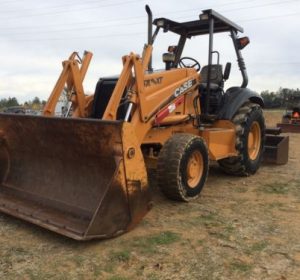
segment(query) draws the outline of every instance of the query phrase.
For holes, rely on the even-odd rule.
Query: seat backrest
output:
[[[96,87],[94,96],[93,107],[91,117],[94,118],[100,119],[102,118],[109,101],[113,91],[117,82],[117,79],[112,79],[108,80],[104,79],[100,79],[97,84]]]
[[[220,64],[212,64],[211,67],[211,73],[210,82],[216,84],[220,85],[223,80],[223,72],[222,65]],[[201,83],[207,83],[208,79],[208,70],[209,66],[207,65],[203,66],[200,73],[201,77]]]
[[[118,78],[107,78],[103,79],[100,79],[97,84],[94,96],[92,111],[91,116],[89,117],[93,118],[102,119],[105,111],[113,92],[115,87],[118,80]],[[117,112],[117,120],[123,120],[125,117],[128,105],[127,103],[126,103],[119,106]],[[126,92],[126,90],[125,90],[122,97],[124,97]]]

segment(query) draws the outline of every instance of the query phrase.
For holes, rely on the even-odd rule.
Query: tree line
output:
[[[271,92],[267,90],[261,92],[261,96],[263,97],[265,105],[265,108],[287,108],[300,107],[300,91],[299,89],[279,88],[279,90],[275,92]]]
[[[265,108],[285,108],[300,107],[300,89],[279,88],[276,92],[266,90],[261,92],[260,94],[264,100],[265,104]],[[40,110],[43,108],[47,101],[43,100],[41,101],[39,97],[35,97],[31,100],[27,101],[23,103],[19,103],[16,97],[11,97],[0,99],[0,110],[11,107],[18,106],[23,106],[25,109]]]
[[[41,101],[39,97],[35,97],[31,100],[25,101],[27,102],[21,103],[19,102],[16,97],[11,97],[7,98],[4,98],[0,99],[0,110],[2,110],[11,107],[15,107],[20,106],[26,108],[24,109],[40,110],[43,108],[46,103],[46,101],[42,100]]]

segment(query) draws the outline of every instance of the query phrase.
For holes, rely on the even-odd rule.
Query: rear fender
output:
[[[224,98],[223,105],[218,115],[218,119],[222,119],[231,120],[241,106],[245,103],[249,101],[258,104],[262,107],[264,107],[264,102],[261,96],[257,93],[247,88],[235,87],[233,87],[228,89],[224,95]]]

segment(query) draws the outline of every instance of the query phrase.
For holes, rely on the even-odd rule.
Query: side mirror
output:
[[[229,78],[231,70],[231,64],[229,61],[227,64],[226,62],[225,71],[224,69],[223,79],[226,80]]]

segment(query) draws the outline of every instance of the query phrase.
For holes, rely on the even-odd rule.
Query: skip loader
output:
[[[216,161],[225,172],[242,176],[254,174],[259,168],[264,150],[265,124],[262,109],[264,103],[259,95],[247,88],[248,80],[246,67],[240,51],[250,42],[247,37],[238,36],[244,29],[213,10],[204,10],[196,20],[179,23],[165,18],[158,18],[153,21],[151,9],[146,5],[148,16],[148,42],[144,47],[142,56],[132,53],[122,58],[123,69],[118,77],[100,78],[93,95],[85,95],[82,83],[92,57],[91,52],[86,52],[81,60],[75,52],[63,64],[63,70],[44,109],[42,116],[0,114],[0,211],[77,240],[85,240],[117,236],[133,228],[146,215],[152,205],[147,176],[146,165],[156,163],[158,186],[168,198],[181,201],[189,201],[198,197],[208,176],[209,160]],[[220,60],[220,53],[213,48],[214,33],[230,33],[242,79],[241,85],[224,90],[224,86],[230,74],[231,63],[227,63],[224,72]],[[160,31],[171,32],[178,35],[178,45],[169,47],[163,58],[165,69],[153,70],[151,61],[153,45]],[[203,68],[195,58],[182,56],[186,42],[194,36],[209,35],[208,62]],[[64,117],[56,117],[54,113],[60,96],[65,89],[70,101]]]

